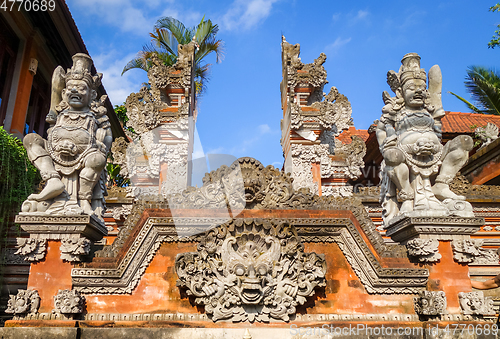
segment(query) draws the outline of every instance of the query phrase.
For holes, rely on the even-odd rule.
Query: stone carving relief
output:
[[[127,97],[125,105],[127,110],[127,115],[129,119],[127,123],[136,133],[141,134],[152,130],[158,126],[160,122],[159,119],[159,110],[157,102],[147,87],[142,87],[138,93],[132,93]]]
[[[432,316],[439,315],[447,313],[446,309],[447,303],[445,292],[441,291],[421,291],[418,296],[413,298],[414,302],[414,308],[416,313],[420,315],[428,316]]]
[[[27,214],[62,215],[96,214],[101,219],[104,212],[104,192],[99,181],[104,184],[106,179],[103,171],[106,164],[106,159],[112,140],[110,124],[104,104],[106,95],[98,99],[96,90],[101,82],[102,74],[91,75],[92,61],[88,55],[78,53],[73,56],[73,67],[65,72],[60,65],[53,73],[51,109],[45,120],[51,124],[46,141],[36,133],[26,135],[23,142],[30,160],[40,171],[42,179],[46,181],[46,185],[39,194],[31,194],[22,206],[22,213]]]
[[[56,296],[54,296],[54,304],[55,308],[54,311],[59,313],[66,314],[79,314],[84,312],[85,306],[85,297],[81,295],[78,291],[72,290],[59,290]]]
[[[387,75],[387,81],[396,96],[392,98],[387,91],[382,94],[385,105],[382,110],[382,116],[377,125],[376,134],[384,160],[382,165],[381,200],[384,209],[383,216],[386,227],[390,220],[399,215],[412,216],[448,216],[473,217],[472,207],[464,198],[450,191],[449,185],[458,171],[468,159],[468,153],[473,147],[473,139],[468,135],[459,136],[442,147],[441,140],[441,119],[445,113],[442,107],[441,96],[442,78],[439,66],[435,65],[430,69],[428,78],[424,70],[420,68],[420,58],[415,52],[404,55],[399,72],[389,71]]]
[[[494,251],[482,248],[484,241],[483,239],[462,239],[458,240],[456,239],[452,241],[452,247],[454,255],[455,260],[460,263],[481,263],[485,264],[490,263],[496,264],[498,261],[498,255],[496,255]]]
[[[26,238],[17,238],[17,246],[16,244],[17,251],[14,253],[23,257],[25,261],[34,262],[41,260],[45,257],[47,241],[46,239]]]
[[[7,307],[5,311],[7,313],[17,315],[32,314],[37,313],[38,309],[40,305],[40,298],[38,292],[35,290],[19,290],[17,295],[10,295]]]
[[[232,211],[242,208],[249,209],[265,209],[330,210],[349,211],[359,222],[364,234],[348,219],[315,218],[307,219],[286,217],[273,220],[274,224],[288,223],[293,224],[304,242],[336,243],[341,250],[368,293],[392,294],[397,293],[417,293],[425,288],[429,271],[422,269],[382,267],[377,258],[372,252],[374,248],[380,257],[403,258],[407,256],[406,247],[399,245],[387,245],[373,224],[360,200],[353,198],[338,198],[330,196],[316,196],[304,189],[294,190],[291,176],[270,166],[265,167],[253,158],[240,158],[229,167],[224,166],[205,175],[203,187],[190,187],[180,194],[174,195],[167,200],[151,196],[149,200],[138,200],[113,243],[96,252],[96,257],[118,258],[119,253],[127,252],[116,267],[74,268],[71,273],[74,288],[83,293],[113,294],[130,293],[134,290],[162,242],[198,242],[206,230],[227,222],[228,218],[192,218],[152,217],[144,220],[139,233],[131,239],[140,222],[140,218],[147,209],[163,210],[170,209],[227,209],[230,205]],[[372,247],[369,248],[364,237],[368,238]],[[234,176],[238,171],[241,176]]]
[[[251,219],[236,219],[231,222],[220,226],[207,232],[198,246],[197,252],[179,254],[176,259],[175,267],[179,278],[176,285],[186,289],[188,295],[193,296],[196,304],[204,305],[207,313],[211,315],[214,322],[226,319],[236,322],[245,321],[267,322],[272,319],[286,321],[296,312],[296,306],[305,304],[307,297],[314,295],[316,287],[325,286],[326,263],[323,258],[315,253],[305,253],[303,245],[293,226],[285,223],[279,224]]]
[[[421,262],[431,263],[432,262],[437,262],[442,256],[438,253],[439,241],[436,239],[430,239],[416,238],[408,241],[406,245],[408,252],[409,256],[417,258]]]
[[[81,256],[87,255],[90,251],[91,241],[83,237],[81,238],[69,238],[61,239],[61,244],[60,248],[61,254],[61,259],[65,260],[70,262],[81,261]]]
[[[483,292],[479,291],[475,292],[460,292],[458,295],[461,308],[464,315],[495,315],[496,313],[493,307],[493,301],[491,297],[484,297]]]
[[[482,143],[480,149],[488,145],[498,138],[499,131],[499,127],[496,125],[490,122],[488,122],[486,126],[482,127],[477,127],[474,132],[477,137],[481,139]]]

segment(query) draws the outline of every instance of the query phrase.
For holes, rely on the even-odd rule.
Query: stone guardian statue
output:
[[[420,66],[420,57],[415,52],[404,55],[399,72],[389,71],[387,75],[387,82],[396,96],[392,97],[384,90],[383,95],[384,105],[381,118],[377,125],[376,134],[380,149],[384,159],[382,166],[381,199],[385,228],[390,220],[399,215],[410,216],[452,216],[473,217],[472,207],[464,198],[450,191],[449,184],[468,159],[468,152],[474,147],[471,136],[461,135],[450,141],[444,147],[441,142],[441,118],[445,115],[441,100],[442,75],[438,65],[431,67],[428,78],[425,71]]]
[[[61,66],[57,67],[53,74],[52,85],[51,108],[46,120],[50,123],[47,140],[34,133],[26,135],[23,142],[30,160],[40,171],[42,178],[47,183],[39,194],[31,194],[22,206],[22,214],[36,213],[58,215],[98,214],[99,218],[102,211],[103,188],[99,181],[105,179],[103,170],[106,164],[106,158],[112,142],[112,135],[106,109],[104,105],[106,95],[97,100],[97,87],[101,84],[102,73],[91,76],[92,59],[86,54],[79,53],[73,56],[73,67],[65,72]]]

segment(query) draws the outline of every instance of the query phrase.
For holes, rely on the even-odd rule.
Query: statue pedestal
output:
[[[15,221],[20,224],[22,229],[26,232],[30,234],[30,238],[17,238],[17,244],[18,251],[15,254],[24,255],[26,261],[34,262],[44,259],[48,240],[60,241],[61,259],[71,262],[77,261],[81,261],[81,257],[89,253],[91,243],[100,240],[107,235],[107,230],[103,222],[93,215],[57,216],[28,214],[30,215],[17,215]]]
[[[386,235],[396,242],[405,244],[410,240],[417,238],[442,240],[443,241],[449,241],[469,236],[477,232],[484,223],[484,218],[472,217],[433,217],[429,216],[415,217],[401,216],[390,220]]]

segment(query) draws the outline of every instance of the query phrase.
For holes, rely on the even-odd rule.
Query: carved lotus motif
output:
[[[179,254],[176,259],[176,271],[179,277],[176,285],[186,289],[187,294],[195,297],[195,304],[205,305],[205,311],[212,316],[213,321],[224,320],[237,321],[261,321],[266,322],[272,319],[286,321],[296,310],[296,306],[304,304],[306,298],[312,296],[316,287],[325,286],[326,263],[323,258],[315,253],[303,253],[303,246],[293,226],[285,223],[278,224],[251,219],[236,219],[228,223],[208,231],[198,246],[198,252]]]

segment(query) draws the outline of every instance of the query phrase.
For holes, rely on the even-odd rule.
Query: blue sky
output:
[[[207,91],[199,103],[198,134],[205,153],[218,153],[254,157],[266,165],[282,166],[283,158],[280,143],[280,120],[282,116],[280,105],[281,57],[280,47],[281,35],[285,35],[288,42],[301,44],[301,60],[309,64],[323,52],[328,56],[324,66],[328,73],[329,84],[324,88],[326,93],[333,85],[350,100],[353,110],[353,120],[357,129],[367,129],[372,122],[380,117],[382,105],[382,92],[390,89],[386,82],[387,70],[398,70],[402,56],[410,52],[420,53],[422,66],[427,70],[434,64],[440,65],[443,75],[443,104],[445,110],[467,112],[465,105],[446,92],[451,91],[468,98],[463,84],[466,68],[472,64],[495,68],[500,57],[500,48],[488,49],[487,44],[500,21],[500,14],[487,11],[494,1],[366,1],[206,0],[191,1],[187,0],[66,0],[98,71],[104,73],[103,82],[113,104],[121,104],[131,92],[137,92],[147,79],[145,71],[132,70],[120,77],[122,68],[150,39],[148,34],[159,17],[173,16],[188,26],[195,26],[204,16],[220,26],[218,37],[225,42],[224,61],[215,65],[215,55],[206,60],[213,64]]]

